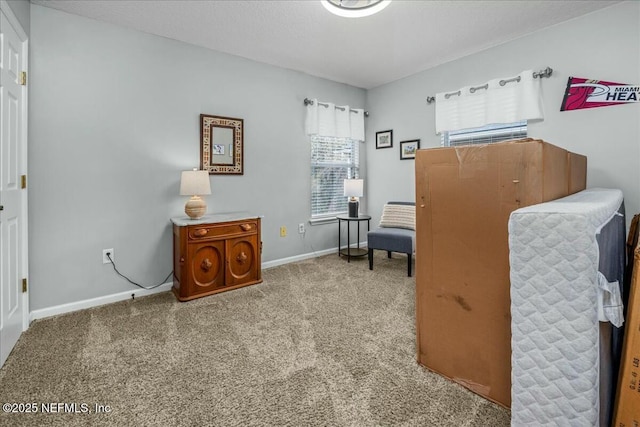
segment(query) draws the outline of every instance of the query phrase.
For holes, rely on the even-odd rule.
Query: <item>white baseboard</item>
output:
[[[326,255],[333,253],[337,253],[337,248],[328,249],[316,252],[308,253],[294,256],[271,261],[265,262],[262,263],[262,269],[267,269],[286,264],[313,258]]]
[[[171,290],[173,283],[169,282],[161,285],[153,289],[137,289],[99,297],[64,304],[37,310],[31,311],[30,316],[30,321],[67,313],[112,303],[129,299],[134,295],[137,297],[150,295]]]
[[[32,311],[30,312],[29,321],[31,322],[35,320],[85,309],[130,299],[133,293],[136,297],[145,296],[167,291],[171,289],[173,282],[167,282],[156,288],[148,290],[144,289],[137,289],[104,296],[64,304],[60,305]],[[320,251],[303,254],[262,263],[262,269],[266,269],[294,262],[305,260],[334,253],[337,253],[338,248],[336,247]],[[365,247],[367,242],[361,242],[359,247]],[[357,247],[354,243],[351,247]]]
[[[322,256],[330,254],[337,254],[339,248],[335,247],[320,251],[303,254],[262,263],[262,269],[266,269],[290,263],[304,260]],[[359,247],[366,247],[367,241],[359,243]],[[358,244],[354,243],[350,245],[353,249],[354,248],[358,247]]]

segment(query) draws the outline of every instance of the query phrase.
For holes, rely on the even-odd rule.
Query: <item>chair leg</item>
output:
[[[407,253],[408,259],[408,277],[411,277],[412,271],[412,255],[410,252],[408,255]]]
[[[369,269],[369,270],[373,270],[373,250],[374,249],[370,248],[368,250]]]
[[[392,256],[392,252],[391,251],[387,251],[388,258],[391,258]]]

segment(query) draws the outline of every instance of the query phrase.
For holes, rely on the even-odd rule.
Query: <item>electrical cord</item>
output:
[[[115,263],[111,257],[111,254],[107,252],[106,255],[110,262],[114,270],[117,274],[125,279],[130,283],[143,289],[150,290],[158,287],[164,284],[170,278],[173,273],[173,271],[170,272],[164,280],[160,283],[156,285],[150,287],[146,287],[133,281],[126,276],[119,272],[115,265]]]

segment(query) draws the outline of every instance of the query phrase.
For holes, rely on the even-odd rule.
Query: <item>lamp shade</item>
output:
[[[180,189],[180,195],[211,195],[211,189],[209,175],[208,171],[196,170],[190,171],[182,171]]]
[[[363,197],[363,179],[344,179],[344,196],[353,197]]]

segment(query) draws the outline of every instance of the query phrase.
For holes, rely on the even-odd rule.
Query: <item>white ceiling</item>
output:
[[[480,51],[538,30],[591,12],[613,4],[619,1],[520,1],[460,1],[394,0],[386,9],[376,15],[357,19],[339,17],[328,13],[318,0],[221,0],[199,1],[187,0],[131,0],[125,1],[91,0],[31,0],[36,4],[197,45],[367,89],[396,80],[443,63]]]

